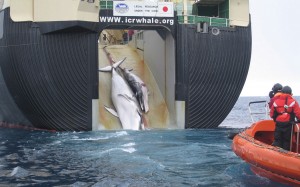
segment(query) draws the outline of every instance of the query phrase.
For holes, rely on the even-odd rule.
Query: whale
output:
[[[148,90],[145,83],[136,75],[132,73],[129,69],[125,68],[120,68],[123,75],[125,79],[129,85],[136,97],[140,107],[143,112],[146,113],[149,111],[148,96]]]
[[[98,70],[101,72],[112,72],[111,85],[111,98],[115,109],[105,106],[105,109],[113,115],[118,117],[124,130],[144,130],[143,116],[134,93],[133,93],[131,89],[127,83],[122,76],[118,73],[117,68],[125,61],[126,57],[124,59],[112,64],[111,66],[107,66]]]

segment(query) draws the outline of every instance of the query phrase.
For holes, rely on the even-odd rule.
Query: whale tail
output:
[[[124,59],[114,63],[112,65],[104,67],[99,69],[98,71],[105,72],[111,72],[113,68],[115,69],[121,65],[126,59],[126,56]]]

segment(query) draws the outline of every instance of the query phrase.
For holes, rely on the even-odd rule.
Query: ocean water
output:
[[[19,129],[0,129],[0,186],[62,186],[85,187],[177,187],[193,186],[234,187],[270,186],[274,187],[283,185],[252,173],[248,164],[235,155],[231,148],[232,140],[228,138],[228,134],[234,130],[246,127],[252,124],[248,109],[249,101],[263,100],[268,98],[248,97],[240,97],[232,111],[219,128],[215,129],[187,130],[157,130],[135,131],[107,131],[85,132],[62,132],[56,133],[44,131],[31,131]]]

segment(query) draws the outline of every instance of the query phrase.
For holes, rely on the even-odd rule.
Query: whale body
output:
[[[139,130],[144,129],[144,126],[142,118],[142,114],[141,112],[134,94],[129,86],[122,76],[116,71],[116,68],[125,61],[126,57],[124,59],[116,63],[115,63],[111,66],[109,66],[99,69],[99,71],[104,72],[110,72],[112,73],[111,92],[111,96],[112,102],[115,108],[115,110],[111,108],[107,107],[105,107],[107,111],[108,111],[112,114],[117,117],[119,117],[123,129],[128,130]]]

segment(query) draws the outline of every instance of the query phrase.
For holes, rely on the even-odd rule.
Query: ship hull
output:
[[[251,26],[245,27],[225,28],[219,28],[219,34],[215,35],[211,32],[214,27],[210,27],[209,33],[195,33],[196,27],[184,24],[178,26],[177,45],[177,61],[176,66],[177,70],[176,74],[177,78],[176,85],[176,99],[186,101],[186,128],[215,128],[224,120],[231,110],[236,102],[240,94],[245,82],[250,64],[251,54]]]
[[[6,8],[0,12],[0,25],[2,32],[0,32],[0,57],[1,61],[0,92],[1,103],[0,108],[0,121],[15,124],[19,124],[29,127],[62,131],[88,131],[93,129],[93,101],[99,100],[98,86],[99,82],[98,68],[98,40],[99,34],[102,30],[98,23],[89,23],[74,21],[34,23],[30,22],[12,22],[9,13],[10,9]],[[217,128],[231,110],[238,98],[245,82],[249,68],[251,53],[251,24],[247,27],[219,28],[221,32],[217,35],[211,31],[212,26],[207,34],[195,32],[196,26],[181,24],[176,24],[172,34],[174,38],[176,47],[175,78],[175,100],[185,102],[185,123],[184,128]]]

